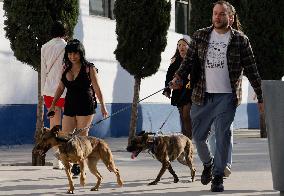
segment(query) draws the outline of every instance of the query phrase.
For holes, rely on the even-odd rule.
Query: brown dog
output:
[[[127,151],[132,152],[132,158],[137,157],[140,152],[147,149],[152,152],[156,159],[162,163],[162,167],[158,175],[154,181],[148,184],[151,185],[156,185],[160,180],[162,176],[167,169],[173,175],[175,184],[179,181],[178,177],[172,167],[170,162],[176,159],[182,164],[188,166],[191,171],[191,180],[194,181],[196,169],[193,166],[193,145],[190,139],[182,134],[176,135],[161,135],[157,136],[153,133],[147,133],[143,131],[139,135],[134,137],[131,141],[127,148]]]
[[[102,179],[101,175],[97,169],[97,162],[101,159],[106,166],[109,171],[114,172],[117,178],[117,182],[119,186],[123,186],[123,182],[120,177],[119,171],[116,167],[114,163],[113,156],[110,149],[106,143],[101,139],[89,136],[84,136],[62,137],[58,136],[60,130],[59,126],[55,126],[50,131],[48,128],[44,128],[41,136],[41,140],[35,148],[42,154],[44,155],[48,150],[54,146],[58,146],[59,148],[60,156],[59,154],[60,159],[64,165],[65,169],[68,179],[69,185],[69,189],[67,193],[74,193],[74,185],[72,180],[70,167],[70,163],[79,163],[81,171],[80,178],[80,184],[84,187],[86,178],[85,169],[85,160],[87,160],[88,166],[91,173],[97,177],[97,182],[95,186],[90,191],[97,191],[101,183]]]

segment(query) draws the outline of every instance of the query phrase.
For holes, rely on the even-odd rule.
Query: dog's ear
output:
[[[43,127],[41,130],[41,135],[42,135],[50,131],[50,129],[46,127]]]
[[[144,131],[143,135],[141,135],[142,137],[142,139],[145,143],[147,141],[149,136],[148,132],[146,132]]]
[[[51,132],[55,134],[57,138],[59,132],[61,129],[61,125],[55,125],[51,130]]]
[[[40,138],[42,138],[45,134],[46,133],[50,130],[49,129],[45,127],[42,127],[40,131]]]
[[[41,131],[42,135],[43,133],[47,132],[48,128],[44,127],[42,127]]]
[[[145,133],[145,131],[141,131],[137,136],[143,136]]]

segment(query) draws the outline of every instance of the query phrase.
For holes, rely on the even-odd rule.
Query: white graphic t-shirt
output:
[[[230,36],[230,31],[224,34],[220,34],[213,30],[210,38],[205,65],[206,88],[206,92],[211,93],[231,93],[232,89],[230,83],[228,67],[227,62],[227,49]]]

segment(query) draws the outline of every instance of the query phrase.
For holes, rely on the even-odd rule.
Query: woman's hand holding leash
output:
[[[55,114],[55,107],[53,106],[51,106],[48,111],[47,116],[48,120],[50,118],[53,118]]]
[[[101,111],[103,118],[107,118],[109,115],[107,109],[106,110],[105,106],[101,106]]]
[[[165,90],[162,94],[168,98],[170,99],[171,98],[170,93],[171,92],[166,91]]]

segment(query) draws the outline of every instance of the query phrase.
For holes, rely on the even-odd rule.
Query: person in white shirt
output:
[[[232,132],[229,149],[228,152],[227,164],[224,171],[224,177],[229,177],[231,173],[232,163],[232,158],[233,140],[233,122],[230,127],[230,128]],[[208,138],[208,142],[210,147],[210,151],[213,156],[214,156],[216,148],[215,128],[214,123],[212,123],[209,137]],[[234,29],[238,31],[242,31],[242,29],[240,21],[236,12],[237,11],[233,9],[233,14],[234,16],[230,18],[229,23],[230,26]]]
[[[66,25],[59,21],[55,21],[52,27],[51,31],[51,35],[52,39],[43,45],[41,49],[41,95],[43,96],[45,105],[47,109],[49,109],[53,100],[55,92],[61,79],[62,74],[63,70],[63,60],[65,49],[66,44],[65,37],[66,39],[67,30]],[[57,125],[61,125],[62,117],[62,112],[64,108],[64,98],[66,93],[64,92],[56,104],[54,117],[49,119],[51,128]],[[53,163],[53,169],[63,169],[63,166],[59,160],[55,159]]]
[[[241,83],[243,73],[245,73],[249,80],[252,87],[257,95],[259,112],[263,112],[264,108],[261,85],[261,80],[249,40],[246,35],[234,29],[230,26],[230,22],[233,18],[234,14],[233,7],[229,2],[221,0],[214,4],[212,14],[212,25],[197,31],[193,34],[186,57],[177,72],[171,83],[171,88],[176,89],[180,88],[180,84],[175,81],[181,80],[190,73],[191,85],[193,88],[191,113],[193,137],[198,155],[204,166],[200,181],[204,185],[211,183],[211,192],[223,192],[224,188],[223,181],[224,173],[227,162],[232,132],[230,126],[234,119],[237,106],[241,103]],[[212,123],[214,122],[216,138],[216,147],[214,159],[210,151],[207,139],[209,134]]]

